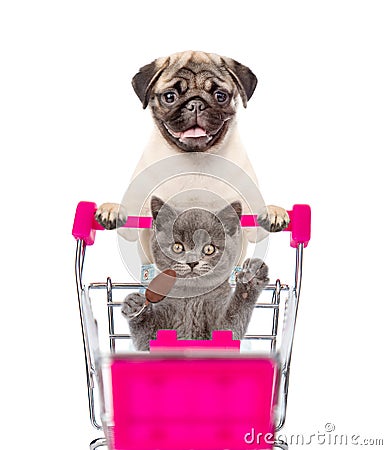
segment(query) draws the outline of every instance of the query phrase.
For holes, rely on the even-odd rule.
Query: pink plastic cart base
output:
[[[113,360],[111,367],[114,424],[111,435],[113,450],[218,450],[267,449],[273,446],[262,438],[259,442],[250,443],[252,429],[257,434],[273,438],[274,433],[273,414],[273,395],[277,373],[275,361],[268,359],[213,357],[195,357],[185,358],[181,356],[158,357],[152,356]]]
[[[219,450],[271,449],[274,433],[273,409],[277,384],[277,365],[275,359],[251,357],[235,354],[240,341],[233,341],[231,331],[215,331],[213,341],[176,341],[176,332],[163,330],[158,333],[157,341],[152,341],[150,355],[138,355],[113,359],[111,366],[111,376],[114,425],[110,432],[111,446],[114,450]],[[252,429],[258,438],[251,442]],[[221,347],[225,352],[218,354]],[[213,353],[207,353],[212,347]]]

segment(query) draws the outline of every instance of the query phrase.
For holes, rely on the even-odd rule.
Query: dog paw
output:
[[[125,209],[122,205],[114,203],[105,203],[100,205],[95,214],[96,221],[106,229],[110,230],[121,227],[126,223],[127,217],[127,213]]]
[[[278,206],[268,205],[258,215],[258,221],[259,225],[263,227],[266,231],[273,232],[278,232],[283,230],[287,228],[290,222],[289,216],[286,210]]]
[[[251,259],[249,258],[243,263],[242,270],[236,274],[236,288],[245,292],[256,288],[263,289],[267,284],[269,280],[268,275],[268,266],[260,259]]]
[[[121,312],[124,317],[130,320],[140,313],[141,310],[144,309],[144,305],[146,300],[143,294],[137,293],[132,293],[125,298],[122,305]]]

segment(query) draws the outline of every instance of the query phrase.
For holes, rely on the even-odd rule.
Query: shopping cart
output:
[[[310,239],[311,212],[309,205],[294,205],[290,213],[290,244],[295,250],[294,284],[284,284],[279,280],[267,286],[257,302],[247,334],[242,342],[233,340],[231,331],[214,331],[212,341],[178,341],[175,331],[160,330],[156,340],[152,342],[150,352],[137,352],[130,349],[131,339],[126,321],[120,315],[121,303],[128,291],[144,289],[144,284],[116,282],[107,277],[107,281],[84,284],[83,277],[86,248],[94,244],[96,231],[103,229],[94,219],[96,204],[89,202],[79,202],[75,216],[73,234],[77,241],[75,267],[78,298],[86,367],[90,419],[93,426],[104,433],[104,437],[93,440],[90,444],[90,450],[106,445],[111,450],[222,450],[288,448],[286,443],[275,438],[285,421],[291,356],[301,285],[303,253]],[[129,217],[125,226],[135,228],[150,228],[153,219],[145,217]],[[241,216],[241,226],[258,226],[255,216]],[[270,329],[262,335],[261,320],[264,316]],[[283,321],[282,333],[278,332],[278,324]],[[262,343],[266,348],[258,348]]]

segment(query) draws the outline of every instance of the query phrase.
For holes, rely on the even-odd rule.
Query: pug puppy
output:
[[[143,171],[157,162],[174,155],[179,154],[212,153],[227,159],[242,169],[257,186],[258,184],[255,173],[241,142],[237,129],[236,114],[239,102],[246,108],[257,84],[257,78],[249,68],[230,58],[197,51],[187,51],[160,58],[141,68],[132,81],[132,85],[144,108],[150,108],[155,125],[154,131],[132,176],[132,180]],[[187,187],[208,190],[227,197],[228,202],[235,200],[235,192],[226,192],[225,187],[216,186],[216,182],[195,175],[160,187],[152,193],[166,199]],[[103,203],[96,212],[96,220],[108,230],[124,225],[128,214],[138,215],[140,211],[134,211],[130,201],[136,196],[132,193],[124,198],[123,204]],[[256,211],[261,227],[269,232],[281,231],[289,225],[289,217],[285,209],[270,205]],[[149,236],[145,230],[141,238],[144,252],[143,262],[149,262],[151,258],[146,243]],[[131,240],[130,231],[122,229],[121,235]],[[192,158],[192,172],[200,171],[200,167],[195,167],[195,158]],[[145,215],[149,213],[149,207],[145,206],[140,213]],[[248,215],[251,205],[247,208],[243,205],[243,213]],[[258,238],[254,236],[249,241],[254,241]]]

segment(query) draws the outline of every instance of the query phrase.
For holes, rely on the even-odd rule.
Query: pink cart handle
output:
[[[72,233],[75,239],[82,240],[88,245],[93,245],[95,238],[95,234],[96,230],[105,230],[94,218],[97,207],[96,203],[83,201],[78,204],[76,211]],[[309,205],[298,204],[293,206],[293,209],[288,212],[290,219],[290,223],[286,231],[291,231],[291,240],[290,245],[295,248],[300,244],[308,245],[310,239],[311,221],[311,210]],[[128,216],[126,224],[122,227],[131,228],[152,228],[152,218],[143,216]],[[256,215],[241,215],[241,227],[255,227],[259,226]]]

